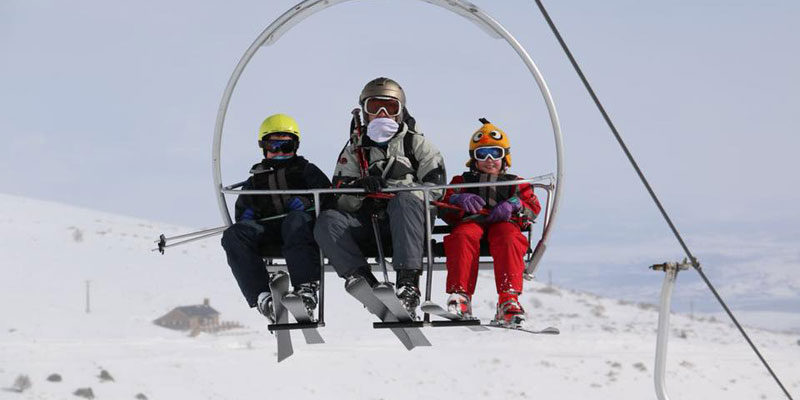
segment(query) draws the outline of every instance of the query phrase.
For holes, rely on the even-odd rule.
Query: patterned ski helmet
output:
[[[483,124],[471,137],[469,144],[469,152],[470,160],[467,161],[466,166],[471,167],[474,160],[474,153],[475,149],[482,147],[498,146],[505,149],[505,154],[504,159],[506,168],[511,167],[511,148],[509,139],[507,134],[496,126],[483,117],[478,120]]]

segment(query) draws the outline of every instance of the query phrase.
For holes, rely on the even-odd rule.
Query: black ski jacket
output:
[[[331,183],[328,177],[316,166],[301,156],[297,156],[289,160],[277,162],[265,159],[260,163],[254,165],[249,172],[253,175],[242,186],[242,190],[277,190],[300,189],[331,188]],[[309,204],[313,204],[313,195],[240,195],[237,199],[235,206],[235,221],[240,221],[243,214],[248,208],[253,210],[255,219],[259,219],[288,212],[288,202],[294,197],[303,197],[307,199]],[[322,204],[322,209],[330,208],[333,203],[332,195],[323,195],[320,197]]]

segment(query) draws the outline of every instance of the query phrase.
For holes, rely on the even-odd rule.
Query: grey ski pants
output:
[[[358,216],[357,214],[332,209],[321,212],[315,226],[314,235],[317,243],[340,277],[346,277],[354,273],[356,269],[368,264],[360,249],[358,243],[374,243],[374,234],[371,221],[367,218]],[[388,201],[387,211],[388,219],[388,228],[385,219],[379,222],[384,233],[390,233],[393,250],[392,264],[395,270],[420,270],[422,266],[423,247],[425,234],[425,220],[422,200],[409,192],[398,192],[396,196]]]

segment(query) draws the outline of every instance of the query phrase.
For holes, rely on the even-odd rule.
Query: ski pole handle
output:
[[[224,225],[218,227],[199,231],[180,235],[172,237],[167,237],[163,234],[159,235],[159,240],[155,241],[158,247],[150,251],[159,251],[163,256],[166,248],[173,247],[196,241],[202,239],[208,238],[222,233],[230,226]],[[278,219],[286,217],[288,213],[258,219],[256,222],[264,222]],[[315,210],[315,206],[312,206],[302,211],[307,212],[311,212]],[[174,243],[168,243],[168,242],[185,238],[190,238]]]

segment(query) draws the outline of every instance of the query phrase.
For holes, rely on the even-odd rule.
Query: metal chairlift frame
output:
[[[475,24],[493,38],[504,39],[518,55],[529,70],[537,85],[547,107],[553,132],[556,151],[556,168],[555,177],[551,175],[549,184],[541,186],[547,190],[542,236],[527,260],[526,276],[531,279],[546,249],[546,244],[551,234],[562,197],[564,180],[564,153],[562,133],[555,105],[545,80],[532,58],[515,37],[496,20],[468,1],[456,0],[420,0],[443,8],[467,19]],[[215,127],[212,150],[213,182],[220,212],[224,223],[229,225],[233,223],[225,198],[225,194],[278,194],[280,191],[244,191],[234,190],[239,184],[223,187],[220,162],[222,138],[225,119],[233,92],[244,70],[260,48],[276,43],[279,38],[304,19],[325,9],[352,0],[306,0],[297,4],[273,21],[256,39],[245,52],[230,77],[220,103]],[[324,299],[319,304],[319,320],[324,326]],[[324,295],[324,258],[322,258],[320,289]],[[428,220],[426,235],[430,254],[431,224]],[[318,203],[320,191],[314,191],[315,199]],[[427,277],[429,287],[432,277],[430,272]],[[429,190],[423,190],[424,195],[429,198]],[[348,190],[337,190],[340,194]],[[430,217],[426,212],[426,220]]]
[[[564,151],[562,134],[556,108],[548,87],[536,64],[526,50],[512,34],[496,20],[470,2],[461,0],[419,0],[448,10],[469,20],[493,38],[505,40],[517,54],[528,69],[535,81],[548,110],[554,138],[556,154],[556,173],[521,181],[433,186],[419,186],[412,188],[392,188],[384,191],[388,192],[406,190],[423,191],[424,204],[429,204],[430,190],[461,187],[495,186],[530,183],[536,188],[545,190],[547,194],[543,215],[542,234],[534,249],[526,256],[526,278],[531,279],[546,249],[546,244],[552,232],[563,193],[564,177]],[[250,191],[236,190],[242,183],[223,187],[220,159],[223,129],[227,112],[233,92],[244,70],[260,48],[276,43],[280,37],[304,19],[325,9],[352,0],[303,0],[281,15],[262,32],[244,53],[229,79],[220,103],[215,126],[212,150],[213,183],[220,213],[224,224],[231,225],[232,221],[225,195],[230,194],[312,194],[318,205],[320,193],[364,193],[359,189],[341,189],[298,191]],[[324,286],[325,258],[320,254],[321,263],[320,280],[320,300],[318,312],[319,326],[324,326]],[[427,255],[433,254],[431,241],[433,226],[430,213],[426,213]],[[426,257],[428,266],[426,300],[430,300],[434,257]],[[491,264],[485,261],[481,263],[481,268],[490,268]],[[527,235],[531,249],[531,230]],[[429,322],[429,315],[425,314],[425,322]],[[443,264],[439,261],[438,266],[443,269]],[[318,207],[315,212],[319,215]]]

